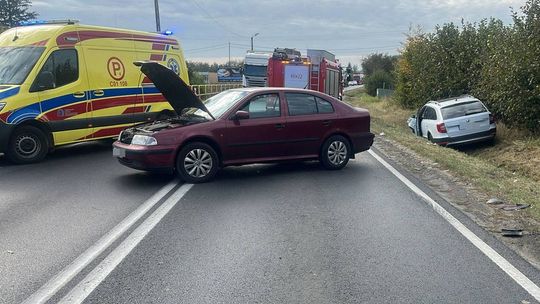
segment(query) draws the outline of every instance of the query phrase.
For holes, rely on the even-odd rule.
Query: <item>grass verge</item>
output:
[[[531,208],[526,209],[525,212],[537,220],[540,220],[540,162],[540,139],[531,137],[518,131],[508,129],[499,123],[496,145],[490,146],[485,145],[464,147],[458,149],[441,147],[430,143],[425,139],[415,136],[407,126],[406,121],[413,111],[404,109],[389,99],[380,99],[369,96],[360,90],[346,92],[346,101],[354,105],[368,109],[372,118],[371,124],[372,130],[376,135],[384,133],[386,137],[414,151],[421,156],[432,160],[438,163],[445,169],[460,177],[478,189],[493,197],[497,197],[513,203],[522,203],[531,204]]]

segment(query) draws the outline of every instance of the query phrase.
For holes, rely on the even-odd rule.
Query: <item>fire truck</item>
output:
[[[284,49],[276,48],[272,56],[268,61],[267,76],[267,83],[269,87],[288,87],[309,89],[325,93],[338,99],[342,99],[343,89],[341,66],[336,60],[334,54],[324,50],[318,50],[308,49],[306,57],[301,56],[300,52],[293,49]]]

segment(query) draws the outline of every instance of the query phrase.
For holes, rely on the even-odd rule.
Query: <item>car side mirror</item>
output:
[[[43,91],[46,90],[55,88],[55,78],[51,71],[41,71],[36,78],[36,79],[30,91],[31,92]]]
[[[234,121],[235,120],[249,119],[249,112],[239,110],[241,111],[237,111],[233,117]]]

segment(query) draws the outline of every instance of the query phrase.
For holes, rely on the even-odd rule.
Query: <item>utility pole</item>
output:
[[[253,42],[254,36],[255,38],[258,34],[259,36],[259,33],[255,33],[252,37],[251,35],[251,51],[255,50],[254,49]]]
[[[228,66],[232,65],[231,64],[230,49],[231,45],[230,40],[228,44],[229,50],[228,48],[229,52],[229,55]]]
[[[159,7],[158,0],[154,0],[155,10],[156,26],[156,30],[158,33],[161,32],[160,24]]]

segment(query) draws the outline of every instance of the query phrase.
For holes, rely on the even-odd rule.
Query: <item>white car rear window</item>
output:
[[[481,102],[477,101],[471,101],[467,102],[458,104],[445,107],[441,109],[443,119],[450,119],[464,116],[471,115],[479,113],[486,112],[487,110]]]

